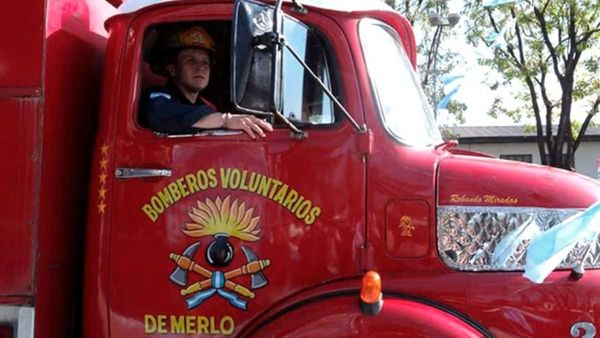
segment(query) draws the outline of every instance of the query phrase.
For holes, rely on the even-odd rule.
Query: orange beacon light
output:
[[[382,295],[381,288],[381,280],[380,276],[377,272],[373,271],[368,271],[362,278],[360,294],[360,307],[362,312],[368,315],[377,315],[380,311],[383,305]]]

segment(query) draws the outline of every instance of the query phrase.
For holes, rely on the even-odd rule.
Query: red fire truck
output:
[[[87,0],[39,0],[6,4],[0,22],[5,38],[0,41],[1,173],[0,338],[83,336],[87,338],[164,336],[314,337],[318,336],[409,337],[593,337],[600,320],[600,253],[597,239],[577,244],[541,284],[523,278],[529,242],[600,200],[600,183],[572,172],[496,159],[457,148],[455,142],[443,142],[415,75],[416,45],[408,20],[378,1],[327,1],[190,0],[161,2],[119,14],[108,2]],[[189,24],[200,25],[218,42],[207,97],[223,111],[251,113],[269,120],[275,130],[257,141],[242,133],[213,129],[191,135],[172,135],[154,132],[140,122],[140,98],[146,89],[166,81],[152,72],[146,57],[155,33],[166,27]]]

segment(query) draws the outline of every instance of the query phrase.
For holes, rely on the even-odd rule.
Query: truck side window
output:
[[[230,47],[231,21],[184,21],[172,23],[161,23],[148,27],[145,31],[142,48],[143,53],[140,68],[141,86],[137,116],[138,125],[143,128],[166,134],[191,134],[201,132],[203,129],[192,127],[193,122],[213,112],[231,112],[229,79],[230,75]],[[174,74],[169,74],[168,67],[174,65],[175,57],[184,49],[202,50],[208,61],[208,76],[195,73],[195,78],[208,77],[204,82],[183,76],[174,81]],[[191,81],[185,84],[198,91],[196,99],[192,102],[176,83],[178,81]],[[154,113],[154,126],[149,120],[149,111],[158,112]],[[157,119],[165,122],[157,128]],[[162,115],[161,110],[169,112]],[[202,72],[198,68],[194,72]]]
[[[331,100],[310,75],[294,57],[288,49],[284,47],[283,60],[283,114],[292,121],[303,123],[319,125],[324,124],[331,124],[335,122],[335,111]],[[330,68],[327,61],[325,45],[318,34],[311,28],[295,20],[285,19],[283,28],[284,34],[287,41],[303,60],[330,90],[332,86]]]

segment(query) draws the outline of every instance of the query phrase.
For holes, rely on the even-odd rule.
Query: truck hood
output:
[[[437,227],[437,247],[440,257],[447,266],[459,271],[520,271],[525,269],[526,253],[532,239],[600,200],[600,184],[590,178],[575,173],[543,166],[479,157],[446,154],[440,161],[438,171]],[[588,241],[577,240],[568,255],[557,267],[568,268],[575,266],[585,258],[589,268],[600,268],[600,253],[593,252],[590,256],[586,248]]]
[[[476,156],[449,155],[442,158],[438,168],[438,205],[485,206],[555,208],[586,208],[600,199],[600,183],[588,177],[564,170],[543,166]]]

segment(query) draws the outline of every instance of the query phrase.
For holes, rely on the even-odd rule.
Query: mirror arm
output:
[[[302,59],[292,47],[292,46],[287,43],[285,39],[281,38],[279,43],[284,45],[291,53],[294,57],[320,86],[324,90],[328,96],[335,104],[342,111],[346,117],[357,130],[358,132],[363,133],[367,131],[367,128],[365,124],[360,125],[354,120],[350,114],[346,109],[337,99],[333,94],[319,78]]]
[[[283,17],[282,6],[283,0],[276,0],[273,16],[273,31],[265,33],[256,40],[255,43],[260,43],[265,45],[276,53],[275,55],[279,55],[276,59],[281,57],[277,50],[282,47],[282,23]],[[292,123],[277,109],[274,107],[277,107],[276,101],[278,97],[276,94],[276,87],[275,82],[280,80],[276,79],[281,75],[276,72],[277,64],[276,60],[273,65],[273,72],[275,75],[275,79],[273,82],[273,94],[275,95],[273,99],[274,105],[273,110],[273,114],[289,127],[293,132],[293,136],[300,139],[307,137],[307,133],[303,132]]]
[[[276,117],[292,130],[294,138],[301,139],[305,138],[309,135],[304,131],[303,131],[298,128],[291,122],[280,112],[274,109],[273,114]]]
[[[281,99],[280,95],[281,83],[282,58],[281,45],[279,41],[283,33],[283,15],[282,6],[283,0],[276,0],[275,7],[273,13],[273,22],[272,31],[263,35],[266,39],[270,39],[269,43],[273,54],[272,73],[272,109],[275,113],[276,110],[282,109],[281,104]]]
[[[279,22],[278,21],[277,19],[281,19],[281,10],[283,2],[283,0],[276,0],[274,11],[274,16],[275,21],[274,22],[275,24]],[[273,26],[276,27],[278,26]]]
[[[299,4],[298,0],[292,0],[292,2],[294,6],[292,10],[297,13],[304,15],[308,14],[308,10],[300,3]]]
[[[263,46],[269,50],[273,50],[276,48],[280,48],[282,45],[278,38],[278,34],[273,32],[267,32],[263,34],[254,38],[253,44],[256,48],[256,46]],[[307,133],[303,131],[298,128],[283,115],[282,113],[275,109],[273,109],[272,114],[281,121],[293,131],[295,137],[300,139],[307,137]]]
[[[261,35],[255,36],[252,43],[254,47],[260,47],[265,48],[271,51],[274,51],[277,46],[281,46],[280,40],[279,38],[279,34],[274,32],[266,32]]]

